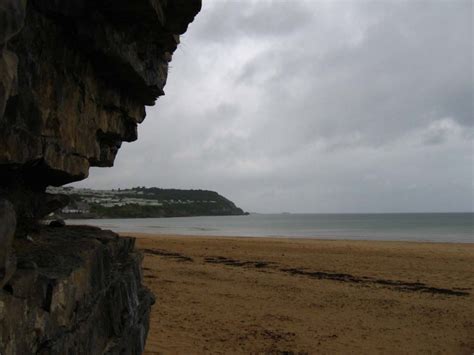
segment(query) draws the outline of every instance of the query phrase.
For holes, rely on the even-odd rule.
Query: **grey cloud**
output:
[[[269,1],[242,1],[232,0],[230,1],[214,1],[204,2],[203,11],[208,11],[207,21],[197,30],[196,37],[200,40],[220,43],[230,41],[239,40],[242,36],[261,37],[280,37],[290,35],[296,32],[304,29],[311,19],[311,14],[306,2],[302,1],[277,0]]]
[[[474,136],[473,113],[472,1],[242,1],[206,1],[203,9],[182,39],[182,43],[174,57],[165,95],[148,113],[148,117],[139,129],[139,142],[123,145],[113,169],[92,169],[90,178],[79,185],[103,187],[124,187],[132,185],[215,189],[248,210],[267,212],[292,211],[296,212],[429,211],[472,210],[473,193],[472,176]]]
[[[275,116],[282,113],[290,117],[290,112],[297,112],[297,120],[305,122],[306,130],[299,129],[299,138],[305,141],[357,131],[362,133],[367,144],[379,145],[403,135],[408,130],[425,125],[442,117],[450,116],[462,124],[473,125],[472,99],[472,64],[471,39],[469,35],[469,21],[465,19],[466,9],[454,8],[448,3],[438,7],[424,9],[424,16],[410,12],[407,2],[401,10],[394,11],[380,7],[379,21],[371,26],[359,44],[330,50],[322,55],[318,44],[312,47],[308,45],[302,50],[272,48],[244,66],[235,83],[254,86],[267,70],[279,69],[263,84],[269,98],[266,107],[267,112],[273,106],[276,112],[268,119],[273,121]],[[444,23],[449,28],[443,28],[439,23]]]

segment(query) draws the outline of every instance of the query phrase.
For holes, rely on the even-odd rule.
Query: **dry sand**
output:
[[[145,354],[292,353],[435,353],[472,354],[474,349],[474,244],[440,244],[395,242],[339,241],[280,239],[135,235],[139,249],[144,251],[144,278],[147,285],[155,293],[157,301],[152,310],[151,326]]]

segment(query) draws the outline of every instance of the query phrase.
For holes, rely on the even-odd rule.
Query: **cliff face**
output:
[[[134,252],[134,239],[121,237],[111,232],[91,227],[66,227],[62,228],[46,228],[34,237],[34,242],[20,239],[15,239],[14,246],[21,266],[0,294],[0,353],[5,354],[142,354],[148,328],[150,307],[155,300],[148,290],[142,286],[141,255]]]
[[[145,117],[144,105],[153,105],[156,98],[162,95],[167,78],[168,64],[179,42],[179,34],[184,33],[201,6],[200,0],[73,0],[29,0],[27,4],[19,0],[2,0],[1,13],[3,32],[0,36],[2,51],[0,66],[0,189],[9,190],[10,197],[21,217],[24,209],[39,216],[50,211],[35,209],[35,193],[42,193],[47,185],[57,186],[86,178],[90,166],[111,166],[122,142],[130,142],[137,139],[137,126]],[[25,190],[26,186],[34,194],[12,194],[13,190]]]
[[[152,105],[163,92],[166,82],[169,62],[182,34],[201,8],[200,0],[0,0],[0,354],[119,354],[141,354],[148,327],[148,314],[153,298],[141,284],[140,259],[133,250],[133,241],[100,230],[63,228],[55,229],[39,227],[38,219],[68,203],[67,196],[47,195],[46,186],[58,186],[86,178],[90,166],[111,166],[122,142],[137,140],[137,126],[145,117],[144,105]]]

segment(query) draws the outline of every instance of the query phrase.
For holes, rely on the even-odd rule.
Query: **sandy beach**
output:
[[[144,279],[147,286],[155,293],[157,301],[153,308],[146,354],[261,353],[277,354],[284,353],[304,354],[323,353],[430,353],[471,354],[474,350],[474,244],[458,244],[290,239],[210,237],[128,234],[138,238],[137,245],[144,253]]]

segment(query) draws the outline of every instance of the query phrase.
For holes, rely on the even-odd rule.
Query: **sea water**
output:
[[[247,216],[215,216],[193,217],[155,218],[67,220],[67,224],[84,224],[93,225],[119,232],[133,232],[157,234],[202,235],[220,236],[275,237],[286,237],[357,240],[427,241],[432,242],[455,242],[474,243],[474,213],[401,213],[399,214],[251,214]]]

